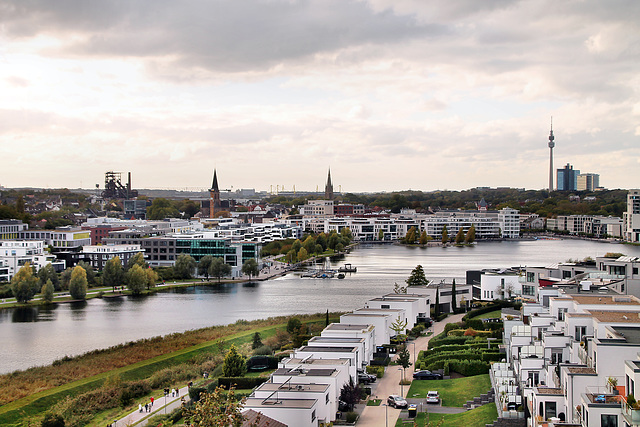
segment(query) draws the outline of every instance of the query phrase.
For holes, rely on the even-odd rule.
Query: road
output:
[[[358,427],[380,427],[395,426],[401,410],[381,405],[379,406],[365,406],[363,411],[357,423]],[[398,395],[402,394],[406,399],[408,390],[410,385],[400,387],[400,381],[402,377],[402,369],[398,366],[387,366],[384,377],[378,380],[375,390],[375,397],[382,399],[382,403],[386,405],[386,400],[388,396],[394,394]],[[425,350],[431,337],[439,334],[444,331],[444,326],[448,323],[454,323],[461,320],[464,314],[457,314],[446,318],[443,321],[434,323],[432,328],[433,334],[426,337],[421,337],[408,344],[408,349],[411,355],[411,363],[416,357],[420,350]],[[405,370],[405,378],[411,379],[414,371],[414,365]]]

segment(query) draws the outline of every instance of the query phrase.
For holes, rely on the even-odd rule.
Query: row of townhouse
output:
[[[426,287],[415,287],[412,294],[389,294],[369,300],[364,307],[340,316],[340,323],[331,323],[317,336],[310,339],[307,344],[293,351],[290,356],[282,360],[268,382],[256,388],[245,404],[245,418],[254,419],[258,413],[274,425],[304,427],[326,426],[335,421],[339,408],[340,391],[352,378],[356,383],[358,371],[364,369],[395,333],[392,323],[407,321],[406,329],[410,329],[428,316],[436,290]]]
[[[606,236],[619,237],[623,237],[624,223],[622,218],[610,216],[607,217],[599,215],[560,215],[556,218],[551,218],[547,219],[546,229],[554,231],[566,231],[573,235],[590,235],[601,238]]]
[[[537,293],[537,302],[523,304],[520,318],[503,314],[504,326],[503,342],[506,354],[506,362],[493,364],[490,377],[496,392],[496,401],[500,417],[526,417],[526,426],[580,426],[587,427],[640,425],[640,412],[628,406],[625,399],[628,394],[640,395],[640,368],[640,299],[631,295],[621,295],[607,287],[591,287],[578,283],[574,285],[541,287]]]
[[[414,212],[405,211],[398,215],[362,217],[338,217],[325,214],[321,215],[307,216],[298,221],[306,229],[316,233],[338,231],[346,227],[351,230],[354,240],[361,241],[394,241],[403,238],[412,227],[435,240],[440,240],[445,229],[451,237],[455,236],[461,228],[465,235],[473,225],[477,239],[505,238],[510,239],[520,237],[520,226],[519,211],[507,207],[498,211],[441,211],[434,214],[418,214]]]

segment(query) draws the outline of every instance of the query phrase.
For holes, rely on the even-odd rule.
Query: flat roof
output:
[[[636,344],[640,344],[640,327],[615,326],[616,327],[611,327],[616,333],[624,338],[627,342]]]
[[[256,388],[256,390],[260,390],[272,392],[272,391],[291,392],[293,391],[298,392],[302,391],[309,392],[325,392],[329,388],[329,384],[319,384],[315,383],[309,384],[286,382],[288,383],[269,383],[265,382]]]
[[[622,323],[635,323],[640,324],[640,319],[639,312],[621,311],[590,310],[586,310],[592,315],[592,317],[601,322]]]
[[[583,295],[571,294],[570,297],[580,304],[596,304],[619,305],[636,305],[640,306],[640,300],[630,295]]]
[[[597,375],[595,369],[588,367],[568,367],[567,369],[569,373],[574,374],[582,374]]]
[[[420,300],[417,298],[407,298],[403,296],[401,297],[395,297],[392,296],[388,297],[383,297],[373,298],[368,301],[388,301],[391,299],[395,301],[404,302],[414,302]]]
[[[346,358],[334,358],[328,359],[306,358],[302,358],[290,357],[286,363],[285,366],[289,364],[308,365],[340,365],[338,364],[346,365],[350,365],[352,359]],[[287,360],[286,358],[282,360]]]
[[[344,342],[348,343],[350,342],[357,343],[361,343],[365,341],[365,338],[351,337],[330,337],[314,336],[307,341],[312,342]]]
[[[339,347],[321,346],[304,346],[297,349],[296,351],[307,352],[338,352],[342,353],[353,352],[358,350],[358,346],[343,346]]]
[[[546,395],[564,395],[563,391],[561,388],[541,387],[536,387],[536,392],[537,394]]]
[[[336,323],[332,323],[326,327],[325,326],[325,330],[330,330],[353,331],[360,331],[364,332],[374,328],[374,325],[362,325],[354,324]]]
[[[255,408],[278,407],[305,409],[311,409],[315,405],[317,400],[315,399],[278,398],[271,397],[269,398],[247,398],[244,407],[247,408]]]
[[[390,313],[385,314],[381,313],[361,313],[353,312],[351,313],[347,313],[341,316],[350,316],[369,317],[373,316],[376,317],[387,317],[393,315]]]
[[[329,377],[337,375],[338,370],[331,368],[323,368],[325,369],[317,368],[304,369],[294,368],[279,368],[272,374],[274,375],[299,376],[310,376]]]
[[[400,308],[361,308],[354,311],[356,312],[375,311],[394,312],[405,311],[404,309]]]

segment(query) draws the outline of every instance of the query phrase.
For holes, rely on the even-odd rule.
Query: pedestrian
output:
[[[145,412],[149,412],[149,404],[147,403],[145,403]]]
[[[142,406],[140,402],[139,404],[139,411],[141,414],[142,410]]]
[[[150,398],[151,406],[153,406],[154,402],[154,397],[152,397]]]
[[[176,396],[179,396],[179,388],[176,388]]]
[[[175,397],[175,389],[172,388],[171,391],[172,397]]]

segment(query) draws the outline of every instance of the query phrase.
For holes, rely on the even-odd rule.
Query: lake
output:
[[[129,341],[209,326],[233,323],[240,319],[251,320],[298,313],[313,313],[329,311],[349,311],[361,307],[367,300],[393,291],[395,281],[402,284],[416,265],[421,263],[429,280],[456,279],[458,283],[464,283],[465,271],[471,270],[517,266],[543,266],[572,259],[601,256],[608,252],[619,252],[640,257],[640,247],[625,245],[569,239],[552,240],[497,242],[481,242],[471,247],[423,248],[388,245],[362,245],[340,260],[331,264],[335,268],[347,262],[357,266],[357,273],[348,274],[344,280],[301,278],[299,273],[292,273],[279,278],[254,284],[235,284],[191,287],[159,292],[151,296],[96,299],[81,303],[59,304],[49,308],[38,307],[0,310],[0,373],[51,363],[67,355],[76,355],[99,348],[104,348]]]

